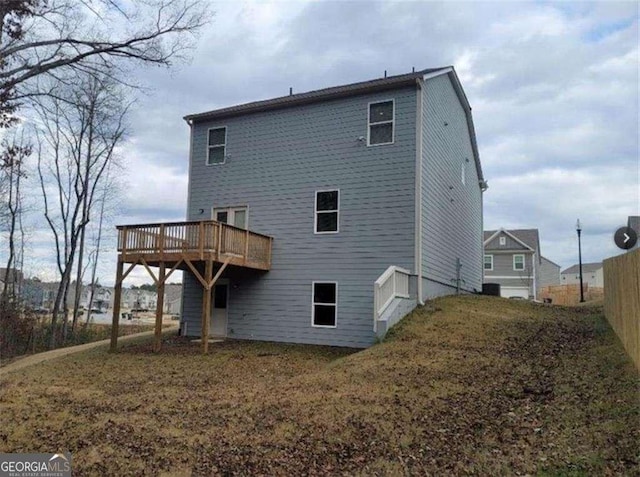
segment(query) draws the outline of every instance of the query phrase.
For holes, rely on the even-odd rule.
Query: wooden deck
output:
[[[261,270],[269,270],[271,265],[271,237],[215,221],[201,221],[117,226],[119,260],[125,263],[136,263],[144,261],[150,266],[157,266],[162,262],[170,266],[185,260],[193,262],[210,260],[220,263],[224,263]],[[180,264],[177,268],[184,268],[186,265]]]
[[[203,287],[202,320],[201,337],[209,337],[209,323],[212,318],[211,297],[213,288],[228,265],[232,265],[265,271],[271,268],[272,237],[267,236],[212,220],[199,221],[118,226],[118,258],[114,294],[113,317],[111,335],[111,352],[117,351],[118,331],[120,316],[121,293],[123,281],[136,265],[143,265],[157,286],[156,320],[154,350],[159,352],[161,345],[161,332],[165,283],[175,270],[182,269],[193,274]],[[202,339],[203,353],[208,351],[208,339]],[[152,271],[151,267],[158,267],[157,275]],[[124,264],[130,264],[125,271]]]

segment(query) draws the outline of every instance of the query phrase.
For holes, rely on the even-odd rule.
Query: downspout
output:
[[[417,278],[417,300],[419,305],[424,305],[423,294],[423,285],[422,280],[423,276],[422,261],[422,168],[422,142],[423,138],[422,123],[423,80],[419,78],[415,80],[417,85],[416,92],[417,101],[416,106],[416,160],[415,189],[415,262],[415,271]]]
[[[193,121],[187,118],[186,121],[189,126],[189,142],[188,165],[188,180],[187,201],[187,205],[184,219],[189,220],[189,214],[191,203],[191,176],[193,153],[193,136],[194,128]],[[183,273],[182,290],[182,296],[180,306],[180,333],[182,336],[186,336],[188,331],[187,328],[187,323],[185,320],[184,309],[186,300],[184,295],[185,291],[184,284],[185,286],[185,273]]]

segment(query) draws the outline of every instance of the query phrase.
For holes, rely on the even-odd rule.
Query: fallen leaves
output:
[[[637,469],[640,435],[629,424],[640,419],[640,405],[637,399],[638,377],[597,308],[556,308],[483,297],[450,297],[430,303],[402,322],[384,343],[354,354],[354,350],[283,344],[229,341],[215,345],[205,357],[196,346],[179,337],[167,338],[160,355],[152,353],[150,342],[131,345],[115,356],[97,351],[40,365],[39,369],[26,369],[23,375],[4,378],[0,391],[0,451],[47,451],[54,446],[72,450],[76,475],[252,475],[534,474],[539,473],[625,474]]]

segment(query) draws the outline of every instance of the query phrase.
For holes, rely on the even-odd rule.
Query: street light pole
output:
[[[580,221],[578,218],[576,225],[576,229],[578,237],[579,259],[579,266],[580,288],[580,303],[584,302],[583,279],[582,259],[581,256],[581,230],[582,232]]]

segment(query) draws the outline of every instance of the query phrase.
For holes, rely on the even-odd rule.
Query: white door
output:
[[[235,208],[220,208],[214,209],[214,220],[241,228],[246,229],[247,227],[247,207],[237,207]]]
[[[220,337],[226,337],[227,333],[227,308],[229,288],[228,281],[223,279],[214,286],[213,291],[211,313],[209,331],[209,336]]]

